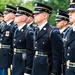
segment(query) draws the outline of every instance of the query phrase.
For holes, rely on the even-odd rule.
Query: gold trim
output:
[[[70,19],[66,17],[61,15],[56,15],[56,17],[60,17],[60,16],[65,18]]]
[[[0,42],[0,50],[2,48],[2,44]]]
[[[16,11],[10,8],[5,8],[7,9],[11,9],[9,10]]]
[[[48,8],[42,7],[34,7],[37,8],[43,8],[50,11]]]
[[[67,66],[69,67],[70,61],[69,59],[67,62]]]
[[[20,10],[16,10],[19,11],[24,12],[32,15],[32,14],[26,11]]]
[[[75,2],[71,3],[69,4],[75,4]]]
[[[8,70],[8,75],[11,75],[11,71],[9,67]]]

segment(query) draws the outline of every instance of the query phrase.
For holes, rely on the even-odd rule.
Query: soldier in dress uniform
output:
[[[65,44],[63,38],[64,40],[64,35],[71,29],[69,28],[71,27],[67,26],[69,21],[69,16],[67,12],[62,10],[57,10],[56,19],[55,18],[56,22],[56,26],[59,30],[61,34],[63,43],[63,46]],[[65,65],[64,52],[62,50],[62,71],[63,75],[65,74]]]
[[[75,0],[69,0],[71,1],[70,4],[69,9],[68,7],[69,14],[69,18],[70,22],[74,23],[72,25],[72,27],[69,31],[67,35],[67,39],[65,48],[66,52],[65,55],[66,53],[65,57],[66,61],[66,70],[65,75],[75,75]]]
[[[24,66],[25,62],[24,60],[26,59],[26,44],[25,33],[27,29],[26,27],[27,27],[26,21],[27,21],[29,15],[30,17],[30,13],[31,14],[29,9],[26,8],[21,6],[17,6],[17,11],[15,15],[16,16],[14,21],[16,25],[17,23],[18,27],[15,31],[14,33],[13,44],[14,55],[13,56],[13,63],[12,61],[13,65],[13,70],[12,74],[15,75],[23,75],[25,72],[25,64]]]
[[[33,36],[34,30],[33,17],[33,12],[32,11],[30,12],[31,14],[28,18],[26,24],[27,22],[27,30],[25,35],[26,41],[26,70],[24,75],[31,75],[32,69],[33,60],[34,54],[33,41]]]
[[[13,14],[14,17],[14,14],[16,12],[16,8],[14,8],[13,6],[7,5],[5,11],[4,11],[4,20],[6,23],[5,23],[2,25],[1,32],[0,32],[0,75],[9,75],[10,74],[10,65],[11,65],[11,60],[13,59],[11,57],[12,56],[12,32],[11,32],[11,27],[8,25],[7,24],[9,24],[12,25],[12,23],[10,24],[10,21],[12,20],[12,17],[10,17]],[[9,14],[11,15],[9,16]],[[7,13],[7,14],[6,14]],[[10,17],[10,18],[9,17]],[[14,18],[13,19],[14,19]]]
[[[34,40],[34,47],[35,53],[33,63],[32,75],[55,75],[59,75],[59,74],[61,70],[60,67],[61,69],[61,61],[62,47],[61,49],[62,45],[62,40],[60,38],[60,34],[58,29],[54,29],[52,32],[52,29],[50,25],[47,20],[48,20],[49,14],[51,14],[52,10],[53,9],[49,6],[38,2],[35,2],[35,8],[33,12],[34,14],[34,21],[37,23],[38,27],[35,31],[34,36],[35,37]],[[49,69],[48,67],[49,64]],[[49,74],[48,73],[49,70]]]
[[[4,13],[4,20],[8,26],[10,26],[12,28],[14,24],[14,20],[15,16],[16,8],[10,5],[6,5],[5,10],[3,13]]]
[[[56,22],[56,26],[59,30],[62,35],[62,39],[63,37],[63,36],[65,32],[68,28],[68,25],[67,27],[69,20],[69,16],[67,12],[62,10],[57,10],[56,19],[55,18]]]

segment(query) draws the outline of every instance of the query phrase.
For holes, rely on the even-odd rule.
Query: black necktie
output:
[[[37,32],[36,30],[37,36],[40,30],[38,26],[37,28]]]
[[[16,35],[19,34],[19,29],[17,29],[16,34]]]

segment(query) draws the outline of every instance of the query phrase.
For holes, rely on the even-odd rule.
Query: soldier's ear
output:
[[[49,14],[45,12],[44,14],[44,18],[48,18],[49,16]]]

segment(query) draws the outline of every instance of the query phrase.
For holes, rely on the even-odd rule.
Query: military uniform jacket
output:
[[[14,33],[13,44],[13,50],[14,52],[14,48],[19,49],[26,49],[26,45],[25,34],[26,24],[20,31],[16,31],[16,29]],[[22,57],[22,53],[14,53],[13,58],[13,69],[14,75],[23,75],[24,73],[23,61]]]
[[[51,73],[52,70],[53,73],[56,74],[60,72],[60,69],[61,65],[60,67],[61,60],[61,56],[62,52],[61,47],[61,40],[59,36],[59,32],[56,31],[56,29],[53,33],[52,31],[52,35],[51,39],[49,35],[50,35],[51,28],[52,29],[49,25],[49,23],[48,23],[41,29],[43,30],[39,31],[38,35],[36,37],[35,44],[35,48],[34,46],[35,50],[48,53],[48,58],[47,57],[36,57],[35,55],[34,63],[33,64],[33,68],[32,75],[47,75],[48,70],[50,71],[49,73]],[[49,63],[49,67],[51,68],[48,69],[48,65]],[[41,65],[36,64],[38,63]],[[47,63],[47,58],[48,60],[48,61]],[[53,63],[54,66],[52,66]],[[37,67],[34,66],[38,65],[37,66]],[[53,67],[53,71],[52,68],[51,67]],[[53,60],[54,58],[54,62]]]
[[[66,62],[69,61],[72,63],[75,63],[75,31],[74,31],[71,29],[67,35],[67,39],[65,48],[66,50],[66,54],[65,52],[66,56],[65,55]],[[75,75],[75,67],[68,67],[68,63],[65,65],[67,65],[66,70],[66,75]]]
[[[26,39],[26,50],[27,48],[26,53],[27,56],[26,57],[26,73],[31,74],[33,61],[34,54],[35,52],[33,46],[33,36],[34,32],[33,29],[34,27],[32,23],[30,26],[32,28],[28,29],[27,28]]]
[[[11,62],[12,48],[12,35],[11,28],[12,24],[11,22],[11,26],[7,25],[6,25],[1,29],[0,36],[0,46],[3,45],[1,46],[6,45],[10,45],[10,49],[4,48],[0,48],[0,68],[6,68],[10,67]]]

